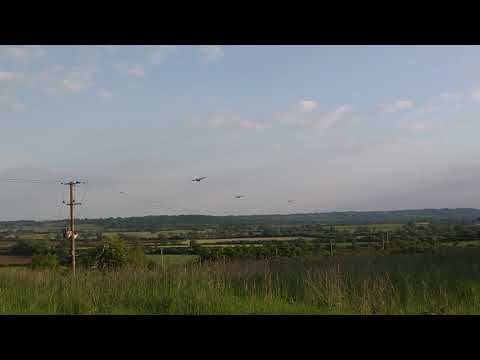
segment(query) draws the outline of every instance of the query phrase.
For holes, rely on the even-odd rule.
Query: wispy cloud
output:
[[[240,118],[237,114],[230,112],[217,112],[212,114],[205,120],[197,123],[197,125],[204,126],[215,129],[260,129],[265,128],[265,125],[259,122]]]
[[[97,96],[101,97],[99,98],[109,99],[113,97],[113,94],[109,91],[105,89],[99,89],[97,92]]]
[[[258,122],[246,120],[244,121],[240,121],[239,123],[239,127],[245,129],[262,129],[266,128],[266,125],[259,122]]]
[[[132,64],[121,63],[113,65],[114,69],[115,69],[120,72],[129,76],[138,77],[144,77],[145,73],[144,68],[140,65]]]
[[[447,93],[443,93],[431,99],[427,103],[417,109],[419,113],[431,113],[441,111],[446,111],[458,109],[462,108],[464,104],[464,95],[461,93],[456,93],[451,92]]]
[[[306,122],[307,127],[309,127],[324,130],[332,128],[334,126],[347,115],[352,113],[353,109],[350,105],[342,105],[332,110],[325,112],[318,117],[310,121]]]
[[[96,67],[91,65],[80,66],[76,66],[67,69],[62,65],[52,65],[32,75],[29,79],[28,84],[33,88],[51,95],[58,95],[66,92],[73,93],[81,92],[96,86],[95,81]]]
[[[22,74],[17,73],[13,72],[8,72],[0,71],[0,81],[12,81],[19,80],[24,78],[24,75]]]
[[[12,97],[8,96],[0,96],[0,111],[14,112],[27,110],[27,106],[23,103],[19,102]]]
[[[174,45],[159,45],[154,47],[154,49],[151,54],[150,59],[151,63],[155,65],[157,65],[164,61],[165,59],[171,55],[172,55],[177,51],[177,47]]]
[[[270,129],[282,127],[288,127],[325,130],[333,127],[340,121],[353,112],[353,108],[348,105],[343,105],[328,111],[319,112],[316,110],[318,105],[317,102],[310,100],[302,100],[292,105],[289,110],[278,112],[274,112],[270,115],[262,118],[244,118],[236,113],[217,113],[213,114],[203,122],[197,124],[217,129],[244,129],[251,130]]]
[[[222,46],[220,45],[206,45],[200,47],[202,58],[204,62],[211,62],[216,61],[220,59],[224,56],[224,51]]]
[[[310,112],[317,108],[318,104],[316,101],[310,100],[300,100],[298,104],[298,108],[300,112]]]
[[[0,48],[0,57],[6,58],[11,60],[18,61],[22,62],[27,61],[34,57],[42,56],[47,52],[43,47],[38,45],[16,46],[10,46],[2,45]]]
[[[480,87],[476,87],[478,88],[474,88],[471,92],[471,99],[476,102],[480,102]]]
[[[65,89],[69,91],[76,92],[85,90],[95,85],[94,78],[94,74],[95,70],[91,68],[76,67],[70,72],[66,73],[62,83]]]
[[[394,113],[409,109],[413,107],[414,105],[413,101],[409,100],[399,100],[395,102],[390,104],[379,104],[377,107],[381,112],[386,113]]]
[[[438,129],[442,127],[442,123],[438,121],[428,120],[413,120],[415,121],[410,121],[402,124],[401,126],[402,128],[414,133],[426,133],[431,132]]]

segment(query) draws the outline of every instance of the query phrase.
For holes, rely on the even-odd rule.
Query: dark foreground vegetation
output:
[[[25,223],[0,227],[0,314],[480,314],[480,222],[473,211],[457,209],[449,212],[463,217],[427,221],[426,213],[415,221],[350,224],[325,224],[317,222],[294,223],[278,223],[274,215],[266,223],[219,223],[211,225],[187,225],[194,217],[178,227],[165,228],[150,217],[125,220],[100,219],[95,224],[85,221],[79,225],[80,236],[77,240],[77,277],[71,277],[70,268],[69,243],[62,238],[60,222],[50,229],[44,223]]]
[[[117,218],[81,219],[77,223],[91,229],[104,231],[108,229],[123,230],[132,230],[147,229],[152,230],[206,228],[215,228],[223,226],[250,225],[262,225],[266,224],[277,225],[302,225],[309,224],[348,225],[406,223],[410,221],[463,221],[467,222],[480,221],[480,209],[461,208],[457,209],[432,209],[360,212],[337,212],[302,214],[272,215],[226,216],[189,215],[169,216],[153,216]],[[0,230],[50,230],[64,228],[64,221],[0,221]]]
[[[186,266],[174,266],[166,268],[126,267],[100,271],[81,269],[75,278],[71,277],[67,270],[36,270],[13,268],[0,269],[0,313],[5,314],[480,314],[480,249],[448,249],[435,254],[399,255],[354,255],[339,257],[300,258],[248,261],[224,261],[197,263]]]

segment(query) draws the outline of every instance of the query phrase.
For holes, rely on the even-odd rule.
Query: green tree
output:
[[[101,246],[97,247],[95,253],[95,263],[99,269],[112,269],[119,268],[125,266],[129,263],[129,253],[127,248],[122,240],[117,237],[108,237]]]

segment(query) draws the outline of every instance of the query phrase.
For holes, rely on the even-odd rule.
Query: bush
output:
[[[100,269],[113,269],[127,266],[144,267],[153,266],[149,264],[142,246],[138,245],[130,249],[126,246],[125,242],[117,237],[110,237],[103,242],[102,246],[97,247],[91,255],[87,254],[85,256],[84,263],[88,265],[90,264],[95,265]]]
[[[54,254],[47,254],[45,255],[34,255],[32,259],[32,268],[35,269],[54,269],[58,268],[59,264],[59,260],[57,256]]]
[[[62,241],[55,247],[54,252],[58,258],[60,263],[65,265],[69,263],[70,261],[71,256],[70,252],[70,248],[69,244],[65,241]]]
[[[119,268],[127,265],[129,260],[128,257],[129,256],[128,251],[124,243],[121,239],[114,237],[108,237],[101,246],[97,247],[95,253],[95,263],[99,269],[108,269]]]
[[[145,254],[145,252],[142,246],[138,245],[136,245],[136,246],[132,248],[127,250],[128,254],[128,258],[127,263],[130,265],[134,266],[143,267],[147,266],[148,260]]]
[[[10,253],[17,255],[46,255],[52,251],[52,247],[49,241],[44,239],[34,240],[21,239],[16,242],[16,244],[11,248]]]

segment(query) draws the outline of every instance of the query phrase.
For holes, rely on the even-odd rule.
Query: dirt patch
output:
[[[24,257],[12,256],[0,255],[0,265],[24,265],[31,264],[32,260],[31,258]]]

